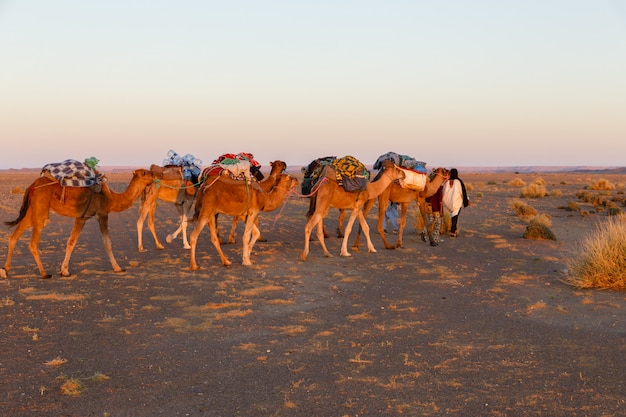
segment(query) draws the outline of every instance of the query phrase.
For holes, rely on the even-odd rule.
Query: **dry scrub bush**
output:
[[[571,202],[568,203],[567,206],[559,206],[559,208],[569,211],[580,212],[581,210],[580,205],[576,202],[571,201]]]
[[[472,183],[464,183],[466,188],[466,191],[473,191],[474,189],[474,187]]]
[[[591,185],[590,188],[593,190],[614,190],[616,186],[609,181],[605,179],[600,179]]]
[[[526,184],[521,178],[517,177],[512,180],[508,182],[509,187],[510,186],[517,187],[525,187],[526,185]]]
[[[588,203],[592,201],[593,199],[593,194],[587,191],[581,191],[576,193],[576,197],[582,201]]]
[[[547,192],[545,186],[536,184],[529,185],[528,187],[523,188],[520,194],[520,197],[527,198],[541,198],[547,195]]]
[[[529,216],[533,216],[537,214],[536,210],[532,207],[519,200],[515,200],[512,205],[513,208],[518,216],[525,217]]]
[[[616,217],[611,217],[605,222],[599,225],[594,233],[586,237],[579,246],[575,254],[566,260],[568,271],[564,280],[568,284],[578,288],[591,288],[621,290],[626,289],[626,216],[621,215]]]
[[[551,217],[550,215],[546,214],[538,214],[530,220],[530,224],[534,222],[539,223],[548,227],[552,226]]]
[[[544,186],[546,185],[546,181],[542,178],[540,177],[534,181],[534,185],[535,184],[539,186]]]
[[[562,195],[562,191],[557,189],[555,190],[550,191],[550,196],[557,197],[561,197]]]
[[[532,218],[530,222],[525,231],[523,237],[527,239],[544,240],[557,240],[556,237],[549,227],[550,219],[545,215],[539,215]]]

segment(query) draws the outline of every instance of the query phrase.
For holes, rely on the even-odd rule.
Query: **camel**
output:
[[[175,205],[180,217],[180,223],[178,229],[171,234],[167,235],[166,239],[167,243],[171,243],[182,231],[183,246],[186,250],[190,248],[187,237],[187,224],[195,198],[195,186],[184,179],[181,166],[172,166],[160,167],[153,164],[151,171],[164,174],[161,179],[148,186],[142,196],[142,203],[139,209],[139,217],[136,224],[138,241],[138,248],[139,252],[146,252],[143,243],[142,235],[144,220],[148,217],[148,227],[154,239],[157,249],[161,250],[165,249],[159,240],[156,233],[154,219],[157,202],[157,200],[176,204]]]
[[[61,266],[60,275],[65,277],[70,276],[69,267],[70,258],[86,221],[95,216],[98,221],[105,249],[114,271],[119,272],[125,272],[115,260],[108,228],[108,216],[110,212],[119,212],[130,208],[146,187],[154,181],[155,176],[150,170],[139,169],[134,171],[128,187],[123,193],[116,193],[111,191],[106,182],[102,184],[102,192],[96,192],[90,187],[64,187],[56,180],[46,176],[42,176],[35,180],[26,190],[18,218],[5,224],[11,227],[17,226],[9,238],[7,259],[3,267],[0,271],[0,277],[7,278],[11,265],[11,258],[17,242],[25,230],[32,227],[32,232],[29,247],[40,273],[40,278],[46,279],[52,276],[45,271],[40,257],[39,243],[43,229],[49,219],[50,210],[60,215],[75,218],[74,225],[66,246],[65,257]]]
[[[402,237],[406,222],[406,215],[408,206],[411,201],[416,201],[424,221],[426,220],[425,199],[433,195],[449,176],[449,173],[447,169],[441,167],[432,170],[428,178],[423,189],[417,190],[403,187],[397,182],[395,182],[377,197],[378,205],[378,215],[377,230],[387,250],[403,247]],[[384,229],[384,216],[385,210],[390,201],[400,204],[401,210],[399,221],[399,227],[397,240],[395,246],[388,243]],[[363,211],[366,217],[376,200],[372,199],[365,203]],[[360,233],[360,229],[356,236],[353,246],[353,250],[358,250]],[[428,231],[430,237],[431,231]]]
[[[301,258],[305,262],[309,253],[310,236],[313,229],[317,225],[317,236],[326,257],[333,257],[326,247],[324,239],[323,220],[327,215],[331,206],[339,209],[352,210],[345,229],[341,249],[340,256],[351,256],[347,249],[348,239],[354,222],[358,217],[361,228],[365,232],[369,253],[376,253],[369,234],[369,228],[363,213],[363,206],[368,200],[373,199],[382,193],[395,181],[404,177],[405,173],[391,161],[386,161],[379,178],[368,183],[365,190],[358,192],[347,192],[337,183],[334,167],[330,165],[326,167],[322,178],[314,187],[315,199],[314,212],[310,215],[305,228],[305,243]]]
[[[276,184],[281,173],[285,171],[287,167],[286,162],[278,160],[270,163],[271,169],[268,177],[259,182],[262,191],[267,193],[271,191]],[[239,220],[245,220],[245,216],[233,216],[231,229],[227,243],[233,245],[236,241],[236,228]],[[263,242],[264,240],[261,234],[257,240],[258,241]],[[264,209],[261,211],[272,211],[270,210]]]
[[[253,247],[260,234],[257,224],[258,215],[261,210],[271,211],[277,209],[298,184],[297,179],[286,173],[282,173],[279,177],[275,186],[268,192],[256,189],[245,181],[235,180],[222,175],[212,179],[208,179],[198,192],[193,220],[197,223],[189,237],[191,249],[191,257],[190,270],[199,270],[196,260],[196,246],[199,235],[203,228],[208,224],[211,236],[211,241],[218,252],[223,266],[228,266],[232,264],[223,253],[217,233],[216,213],[220,213],[231,216],[245,216],[246,220],[243,236],[243,265],[252,265],[250,258]]]

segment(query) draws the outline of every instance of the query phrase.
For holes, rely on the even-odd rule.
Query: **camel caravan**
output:
[[[182,157],[171,150],[162,166],[153,165],[148,169],[136,169],[125,191],[117,193],[109,189],[106,176],[96,169],[98,160],[92,157],[84,161],[70,160],[44,165],[40,175],[25,191],[18,217],[4,224],[15,229],[8,239],[7,259],[0,271],[0,278],[8,278],[13,253],[18,240],[25,231],[32,227],[29,249],[38,268],[40,278],[51,278],[44,268],[40,257],[39,242],[51,210],[60,215],[74,218],[74,225],[68,239],[60,273],[63,277],[70,276],[69,265],[71,256],[85,222],[94,216],[98,221],[104,246],[114,272],[124,272],[114,257],[108,226],[108,213],[127,210],[140,200],[139,215],[136,225],[138,251],[145,252],[142,235],[145,218],[157,249],[165,249],[156,232],[154,218],[158,200],[175,204],[180,219],[178,229],[168,235],[166,240],[169,244],[181,233],[184,248],[190,250],[190,270],[200,269],[196,259],[197,242],[204,227],[208,225],[210,240],[225,267],[233,264],[223,252],[221,244],[236,242],[236,227],[239,221],[245,222],[242,240],[242,265],[252,265],[251,254],[256,242],[263,241],[258,223],[259,213],[275,211],[287,202],[289,195],[310,199],[304,230],[304,247],[300,260],[307,260],[312,230],[317,227],[316,235],[325,256],[332,257],[326,246],[323,221],[332,206],[340,211],[338,234],[343,238],[339,256],[350,256],[348,241],[354,224],[358,219],[359,227],[353,247],[357,251],[360,234],[364,233],[369,253],[375,252],[366,218],[374,203],[379,202],[377,230],[387,249],[401,248],[408,204],[414,200],[425,217],[424,200],[434,193],[448,176],[447,169],[438,168],[428,172],[424,163],[407,156],[389,152],[379,157],[373,166],[378,171],[373,179],[363,164],[352,156],[318,158],[301,171],[305,174],[301,183],[288,173],[285,161],[272,161],[267,178],[261,171],[261,165],[250,153],[224,154],[203,169],[201,161],[188,154]],[[383,227],[384,211],[390,201],[401,205],[400,229],[396,245],[389,245]],[[233,218],[227,242],[220,240],[217,223],[219,214]],[[194,223],[194,229],[187,235],[187,223]],[[344,230],[343,221],[349,211],[349,217]]]

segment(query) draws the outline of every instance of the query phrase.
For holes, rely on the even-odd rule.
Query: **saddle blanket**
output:
[[[226,154],[222,155],[213,161],[212,165],[204,169],[202,173],[202,177],[213,175],[222,175],[226,171],[231,178],[234,179],[250,181],[251,179],[251,175],[258,181],[263,180],[264,176],[260,170],[261,164],[255,160],[252,154],[243,152],[236,154]]]
[[[426,173],[415,171],[417,170],[401,168],[405,174],[405,178],[399,180],[399,184],[404,188],[413,189],[411,190],[421,191],[425,189],[426,183],[428,177]]]
[[[382,168],[382,165],[385,160],[390,160],[394,162],[397,166],[410,169],[427,174],[428,170],[425,168],[426,162],[418,161],[414,158],[406,155],[402,155],[394,152],[388,152],[380,156],[373,165],[373,169],[378,170]]]
[[[369,172],[361,162],[352,156],[343,156],[345,157],[334,160],[332,164],[335,169],[336,179],[338,184],[344,187],[345,190],[350,192],[361,191],[365,189],[369,180]]]
[[[41,174],[43,176],[47,174],[58,181],[62,186],[83,187],[89,187],[93,185],[99,184],[105,181],[104,175],[95,171],[90,167],[84,163],[76,160],[69,159],[61,162],[46,164],[43,168]]]
[[[319,158],[313,161],[306,167],[302,167],[301,170],[303,174],[303,178],[301,186],[302,194],[306,196],[310,193],[315,184],[319,181],[322,171],[324,167],[331,164],[337,158],[334,156],[326,156],[328,157]]]

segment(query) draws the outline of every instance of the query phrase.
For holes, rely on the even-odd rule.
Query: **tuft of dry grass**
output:
[[[621,290],[626,289],[626,216],[620,215],[616,217],[609,217],[607,221],[599,225],[594,233],[586,237],[579,246],[575,254],[566,260],[568,271],[563,281],[577,288],[591,288]]]
[[[86,390],[86,386],[80,379],[76,378],[70,378],[63,376],[59,377],[63,382],[60,388],[63,395],[75,397],[79,396]]]
[[[521,178],[517,177],[512,180],[508,182],[508,185],[514,187],[525,187],[526,185],[526,184]]]
[[[593,183],[590,187],[590,189],[595,190],[607,190],[605,191],[611,190],[615,190],[616,186],[606,179],[599,179],[599,180]]]
[[[45,363],[45,365],[49,367],[58,367],[66,363],[67,363],[67,359],[61,358],[62,357],[57,357]]]
[[[547,192],[545,186],[535,183],[523,188],[520,194],[520,197],[527,198],[541,198],[546,196]]]
[[[551,216],[547,214],[538,214],[530,220],[530,223],[536,222],[544,225],[548,227],[552,226]]]
[[[532,218],[530,222],[525,231],[523,237],[527,239],[544,240],[552,240],[557,241],[556,237],[549,227],[546,223],[547,218],[549,224],[549,219],[544,215],[539,215]]]
[[[535,209],[529,205],[519,200],[515,200],[514,202],[513,200],[512,206],[518,216],[525,217],[533,216],[537,214],[537,213],[536,209]]]

